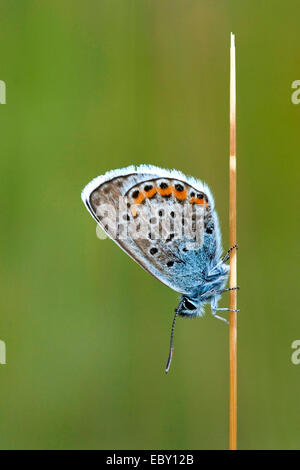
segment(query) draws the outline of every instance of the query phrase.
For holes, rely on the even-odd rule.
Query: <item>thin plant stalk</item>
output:
[[[229,189],[230,193],[229,198],[229,232],[230,246],[236,245],[236,153],[236,75],[235,52],[235,36],[231,32],[230,63],[230,170]],[[230,311],[229,340],[230,381],[229,408],[229,450],[237,450],[237,313],[234,311]],[[230,258],[230,268],[229,287],[237,287],[237,250],[232,250]],[[237,290],[230,290],[229,309],[237,310]]]

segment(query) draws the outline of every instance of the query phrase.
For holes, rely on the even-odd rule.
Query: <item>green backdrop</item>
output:
[[[291,363],[292,342],[300,338],[298,297],[299,259],[299,131],[300,105],[291,103],[292,82],[300,78],[299,44],[299,1],[259,0],[230,1],[210,0],[29,0],[14,2],[0,1],[0,79],[6,82],[7,104],[0,106],[1,164],[1,226],[0,339],[6,342],[7,365],[0,365],[0,448],[69,449],[81,448],[192,449],[228,448],[228,327],[210,316],[192,321],[178,319],[175,338],[175,354],[170,375],[164,375],[172,316],[179,296],[146,273],[112,242],[96,238],[95,224],[80,200],[80,191],[90,179],[108,170],[132,164],[147,163],[176,168],[205,180],[213,190],[222,226],[224,248],[228,249],[229,53],[230,31],[236,33],[237,57],[238,240],[240,248],[238,255],[239,302],[238,343],[239,396],[238,401],[239,448],[251,449],[290,449],[300,447],[299,395],[300,367]],[[228,297],[224,296],[222,306],[228,306]]]

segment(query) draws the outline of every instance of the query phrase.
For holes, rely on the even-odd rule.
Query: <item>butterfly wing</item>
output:
[[[137,168],[133,166],[109,172],[95,179],[86,186],[82,193],[82,199],[90,213],[111,238],[130,256],[152,275],[174,290],[181,293],[190,293],[199,284],[211,266],[215,264],[222,252],[220,232],[217,214],[214,209],[214,202],[209,188],[200,181],[186,176],[174,170],[165,170],[153,166],[143,165]]]

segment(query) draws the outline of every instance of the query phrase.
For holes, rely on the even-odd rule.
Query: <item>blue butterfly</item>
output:
[[[238,248],[235,244],[222,258],[221,232],[212,194],[208,186],[199,180],[175,170],[168,170],[150,165],[139,165],[111,171],[92,180],[82,191],[82,200],[97,223],[103,228],[110,238],[147,271],[166,285],[181,294],[180,302],[176,309],[172,325],[169,355],[165,372],[169,370],[174,349],[173,344],[174,327],[177,315],[190,318],[203,316],[205,304],[210,304],[212,316],[228,323],[226,319],[218,315],[217,312],[231,310],[227,308],[218,308],[218,302],[223,292],[238,288],[225,288],[229,273],[229,267],[226,263],[232,250]]]

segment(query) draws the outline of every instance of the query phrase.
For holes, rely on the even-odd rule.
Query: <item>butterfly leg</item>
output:
[[[227,252],[211,270],[206,277],[208,281],[208,279],[218,275],[218,270],[230,257],[230,253],[231,253],[233,249],[238,249],[238,245],[237,244],[233,246],[232,246]],[[228,269],[229,271],[229,266],[225,265]]]
[[[233,290],[238,290],[241,288],[238,286],[230,288],[226,288],[219,290],[214,290],[208,291],[200,296],[202,297],[200,298],[210,297],[214,295],[219,295],[225,292]]]
[[[212,315],[216,318],[221,320],[228,324],[229,324],[229,321],[226,319],[216,314],[216,310],[214,309],[210,310],[212,311]]]
[[[222,293],[233,290],[238,290],[241,288],[238,286],[230,288],[228,288],[222,289],[224,290],[219,291],[219,293]]]
[[[240,310],[241,309],[237,309],[223,308],[218,308],[214,310],[221,311],[226,311],[239,312]]]
[[[220,316],[216,313],[218,309],[217,306],[218,303],[216,298],[213,298],[211,302],[211,311],[213,316],[218,319],[223,321],[228,324],[229,324],[229,321],[226,319]]]
[[[230,257],[230,254],[233,249],[238,249],[238,244],[234,244],[236,245],[233,245],[221,259],[222,264],[223,263],[227,261]]]
[[[215,312],[222,311],[236,311],[234,312],[240,311],[239,309],[235,309],[223,308],[218,308],[217,305],[217,301],[214,299],[212,299],[211,304],[211,310],[212,314],[214,317],[219,319],[229,324],[229,321],[226,319],[216,314],[218,313]]]
[[[211,311],[212,311],[212,315],[216,318],[221,320],[229,324],[229,321],[226,319],[216,314],[216,311],[228,311],[237,312],[241,310],[237,309],[221,308],[212,308]]]

